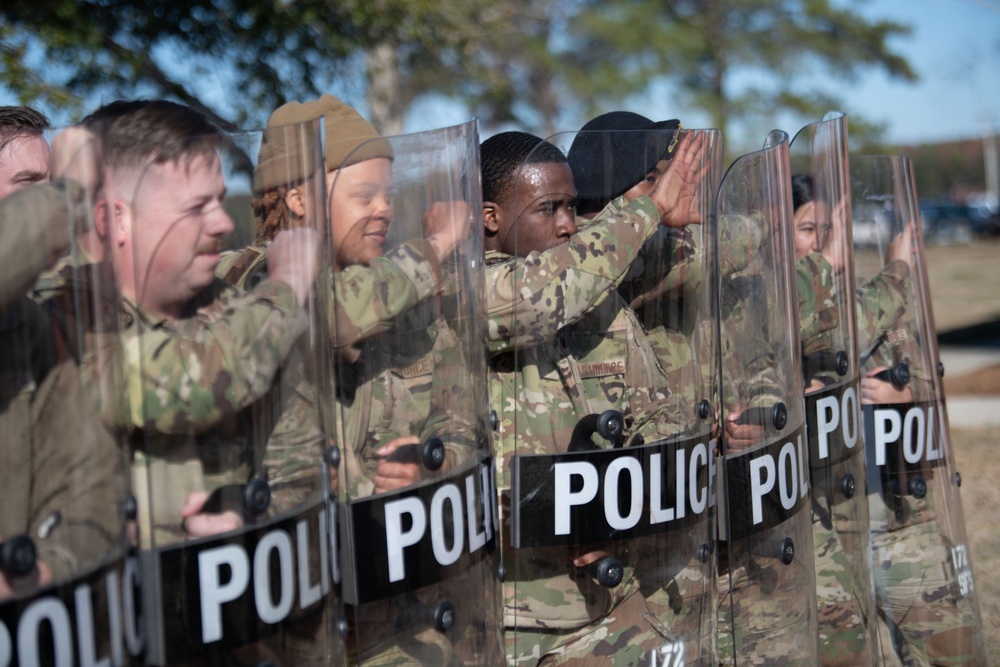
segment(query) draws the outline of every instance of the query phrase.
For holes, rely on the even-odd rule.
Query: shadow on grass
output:
[[[1000,314],[992,320],[948,331],[938,333],[938,345],[973,347],[992,349],[1000,349]]]

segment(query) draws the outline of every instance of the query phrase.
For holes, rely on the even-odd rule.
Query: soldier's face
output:
[[[327,173],[327,187],[331,197],[329,207],[334,271],[340,271],[351,265],[366,265],[373,259],[383,255],[385,242],[392,216],[392,178],[391,161],[387,158],[375,158]]]
[[[794,213],[794,239],[796,260],[813,253],[821,251],[825,242],[830,236],[830,221],[826,211],[826,207],[813,201],[802,204]]]
[[[624,197],[628,203],[643,195],[648,195],[653,192],[660,178],[666,170],[669,164],[668,160],[660,160],[657,164],[641,181],[624,193]]]
[[[523,257],[532,252],[542,252],[567,242],[570,236],[577,232],[575,206],[577,194],[569,164],[564,163],[543,163],[530,165],[520,171],[515,187],[512,204],[508,207],[513,209],[514,214],[509,216],[505,210],[499,229],[502,238],[501,251],[509,255]]]
[[[30,185],[49,180],[49,145],[43,136],[15,136],[0,153],[0,199]]]
[[[138,178],[131,203],[127,204],[126,239],[120,261],[134,263],[123,272],[122,288],[145,307],[169,316],[177,316],[188,301],[212,283],[226,236],[235,227],[222,205],[226,190],[218,155],[183,156],[179,161],[149,166]]]

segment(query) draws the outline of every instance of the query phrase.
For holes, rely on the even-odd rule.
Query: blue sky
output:
[[[913,33],[907,38],[891,42],[895,49],[907,57],[920,79],[916,84],[893,82],[878,72],[865,77],[847,95],[860,112],[888,124],[888,140],[900,143],[982,137],[984,123],[992,123],[993,131],[1000,131],[1000,0],[877,0],[873,2],[857,2],[852,5],[869,18],[886,18],[913,25]]]

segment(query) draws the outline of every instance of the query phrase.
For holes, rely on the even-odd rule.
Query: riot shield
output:
[[[882,653],[922,664],[986,665],[987,658],[958,488],[960,481],[951,450],[940,371],[911,163],[903,157],[860,156],[851,158],[851,184],[860,343],[861,392],[876,603],[891,640]]]
[[[721,146],[718,132],[666,130],[643,132],[578,132],[557,135],[535,146],[503,177],[510,188],[509,199],[486,204],[489,215],[500,215],[493,243],[486,260],[492,333],[509,332],[504,340],[491,340],[494,403],[500,410],[501,536],[511,547],[504,550],[504,599],[508,660],[542,660],[556,653],[563,664],[585,664],[598,654],[614,662],[661,665],[710,664],[714,578],[711,460],[712,414],[698,414],[692,397],[705,387],[698,363],[710,342],[699,338],[705,257],[711,262],[712,243],[704,243]],[[609,169],[598,179],[625,183],[585,217],[576,217],[573,204],[584,197],[573,182],[577,171],[593,166]],[[694,188],[680,204],[646,178],[659,167],[652,180],[689,176]],[[654,197],[675,207],[671,228],[664,227]],[[686,358],[668,371],[660,361],[673,347]],[[581,165],[580,146],[588,144],[598,152]],[[648,303],[645,325],[630,304]],[[620,196],[631,185],[645,185],[649,191]]]
[[[482,294],[482,241],[472,213],[479,208],[479,168],[475,122],[428,132],[375,139],[358,146],[328,178],[333,271],[331,275],[337,436],[339,450],[340,558],[345,614],[342,624],[351,664],[495,665],[502,661],[496,569],[497,538],[491,438],[487,409]],[[409,277],[402,284],[392,276],[400,271]]]
[[[820,122],[801,128],[790,145],[795,256],[799,289],[799,314],[810,470],[813,540],[819,609],[820,657],[823,665],[873,665],[878,647],[871,579],[867,500],[863,491],[865,465],[860,412],[860,391],[854,297],[854,276],[847,141],[847,117],[841,113],[830,113]]]
[[[7,224],[3,304],[0,313],[0,413],[4,438],[0,480],[5,496],[0,528],[0,658],[9,665],[124,665],[141,652],[142,635],[136,624],[138,571],[130,556],[126,527],[131,507],[120,444],[106,425],[123,413],[124,388],[122,383],[114,275],[105,261],[104,247],[94,233],[94,200],[98,153],[93,140],[76,128],[58,133],[52,155],[54,182],[30,186],[0,199],[0,216]],[[23,145],[13,142],[4,151],[20,150]],[[31,236],[19,239],[20,227]]]
[[[309,211],[323,211],[323,181],[311,176],[322,164],[319,121],[298,126],[230,134],[189,136],[149,148],[145,162],[137,170],[118,167],[119,156],[109,155],[108,206],[120,212],[125,238],[117,255],[122,307],[126,317],[123,335],[131,412],[126,425],[141,540],[146,661],[150,664],[327,664],[336,658],[326,611],[332,586],[326,508],[327,482],[322,463],[326,440],[322,413],[330,399],[329,385],[319,376],[330,350],[322,309],[308,306],[320,248],[323,216],[300,223],[315,228],[280,231],[267,248],[268,271],[244,291],[214,276],[235,221],[252,226],[255,207],[266,193],[250,188],[268,141],[300,142],[300,150],[271,169],[287,172],[286,184],[300,183],[304,173],[313,180],[297,192]],[[109,136],[121,130],[112,123]]]
[[[761,151],[740,157],[730,166],[722,182],[718,199],[718,225],[720,239],[748,224],[762,225],[769,231],[744,269],[733,272],[718,271],[719,295],[722,443],[720,465],[720,538],[725,539],[719,551],[720,595],[719,659],[722,664],[765,664],[775,659],[791,665],[818,665],[816,606],[809,499],[809,468],[801,385],[801,360],[793,264],[788,136],[774,130]]]

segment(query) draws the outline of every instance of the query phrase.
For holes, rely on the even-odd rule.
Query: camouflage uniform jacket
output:
[[[657,228],[658,217],[649,200],[641,198],[622,214],[596,223],[568,243],[543,253],[531,253],[524,261],[494,252],[487,253],[487,296],[491,336],[490,387],[499,414],[498,479],[501,505],[506,522],[510,505],[510,465],[513,455],[548,454],[567,451],[579,418],[614,408],[625,417],[627,438],[640,433],[649,443],[659,438],[659,430],[671,431],[673,419],[663,412],[668,393],[666,377],[638,320],[614,289],[642,244]],[[594,548],[584,545],[574,549],[523,549],[509,552],[505,585],[505,624],[535,628],[576,628],[603,617],[619,603],[632,584],[630,577],[616,589],[605,589],[589,577],[579,577],[570,563],[573,557]],[[594,433],[588,437],[593,446],[610,446]],[[500,531],[506,539],[509,527]]]
[[[526,257],[491,263],[486,269],[486,300],[489,320],[488,329],[490,352],[494,354],[552,341],[558,331],[579,319],[609,296],[620,283],[645,242],[659,229],[659,214],[654,203],[648,197],[639,197],[620,213],[598,220],[563,244],[544,252],[531,252]]]
[[[857,292],[858,322],[863,375],[879,367],[891,368],[900,363],[906,363],[910,373],[909,387],[914,402],[927,402],[937,397],[931,370],[928,366],[930,362],[926,341],[922,341],[921,325],[916,320],[916,311],[908,300],[912,293],[908,266],[903,262],[897,260],[886,265],[879,274],[859,288]]]
[[[334,294],[327,294],[334,347],[343,348],[392,328],[398,316],[438,294],[442,283],[441,268],[430,242],[422,239],[408,241],[374,259],[366,266],[358,265],[347,267],[331,280]],[[225,253],[216,271],[218,277],[240,287],[252,287],[261,275],[266,275],[266,248],[251,246],[241,251]]]
[[[451,466],[466,453],[473,434],[467,417],[471,411],[461,377],[466,372],[456,333],[434,313],[434,302],[429,300],[440,290],[440,267],[429,243],[421,239],[406,242],[365,266],[353,265],[323,281],[320,293],[331,319],[335,394],[333,406],[335,426],[326,426],[345,455],[340,487],[342,497],[357,498],[373,494],[372,478],[379,459],[374,452],[396,436],[417,435],[422,441],[434,436],[444,440]],[[267,271],[263,249],[249,248],[242,252],[251,260],[227,261],[218,271],[232,280]],[[314,403],[322,394],[314,385],[308,391]]]
[[[882,271],[857,289],[857,323],[860,348],[863,356],[869,353],[878,340],[902,317],[908,308],[910,289],[910,273],[908,265],[900,260],[894,260],[883,267]]]
[[[832,267],[822,254],[813,253],[797,261],[797,279],[799,298],[800,329],[803,352],[808,367],[809,356],[844,348],[844,343],[832,340],[838,331],[844,332],[839,322],[839,286]],[[881,272],[858,288],[855,295],[857,328],[862,359],[888,333],[907,310],[909,268],[903,261],[893,261],[886,265]],[[815,375],[821,379],[832,375],[829,371]]]
[[[686,433],[704,422],[697,416],[697,405],[704,399],[710,399],[710,388],[714,383],[715,354],[712,345],[715,335],[706,331],[706,318],[711,316],[710,292],[713,259],[701,237],[704,227],[699,224],[680,228],[662,228],[647,241],[619,288],[619,293],[633,307],[646,330],[658,359],[667,373],[677,414],[682,418],[675,426],[677,433]],[[769,233],[769,228],[762,216],[729,217],[719,228],[718,258],[720,274],[727,276],[745,269]],[[628,204],[623,196],[611,201],[600,215],[610,215]]]
[[[34,302],[24,297],[0,314],[0,427],[4,435],[0,448],[4,463],[0,472],[0,484],[4,490],[4,511],[0,521],[0,540],[24,533],[34,542],[39,558],[50,567],[56,584],[101,562],[123,547],[123,515],[117,511],[125,496],[125,477],[120,449],[95,415],[96,411],[81,380],[81,372],[56,323]]]
[[[231,483],[244,483],[257,472],[263,446],[261,434],[255,432],[245,410],[268,394],[281,367],[306,323],[302,310],[288,285],[265,280],[248,294],[217,280],[189,303],[183,317],[176,322],[145,311],[130,298],[122,297],[124,366],[130,413],[126,425],[132,445],[133,486],[139,505],[140,530],[146,546],[150,537],[157,543],[178,540],[179,511],[188,493]]]

